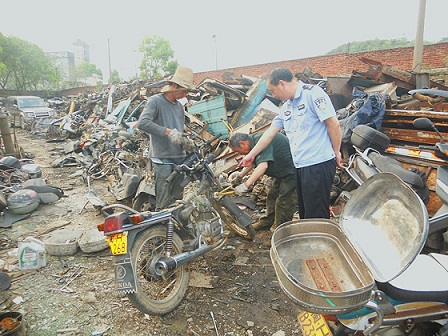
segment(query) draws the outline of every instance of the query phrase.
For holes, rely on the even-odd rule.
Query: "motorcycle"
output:
[[[311,336],[334,335],[414,335],[448,335],[448,256],[440,253],[421,254],[429,232],[429,217],[424,203],[411,187],[395,174],[382,172],[372,175],[358,187],[346,204],[338,222],[325,219],[306,219],[283,223],[273,233],[270,255],[278,279],[282,289],[302,310],[298,317],[299,326],[303,335]]]
[[[426,174],[418,169],[413,168],[405,169],[400,162],[392,157],[383,155],[386,148],[389,146],[390,140],[386,135],[372,128],[363,125],[359,125],[354,129],[351,141],[356,151],[355,154],[351,155],[345,172],[356,182],[357,187],[361,185],[370,177],[381,172],[389,172],[398,176],[417,193],[424,203],[427,204],[429,200],[430,192],[426,182]],[[434,251],[440,251],[444,249],[444,245],[448,243],[448,236],[445,232],[448,228],[448,183],[448,166],[442,164],[448,163],[448,144],[444,143],[442,136],[431,121],[427,118],[416,118],[413,124],[417,129],[435,130],[439,135],[441,140],[433,146],[419,145],[420,150],[432,150],[437,158],[441,160],[442,165],[438,165],[437,169],[436,188],[436,194],[440,199],[442,204],[440,207],[429,220],[429,235],[425,247]]]
[[[205,141],[186,157],[182,164],[174,166],[172,174],[168,177],[168,181],[183,175],[186,186],[183,199],[174,203],[171,207],[158,212],[145,211],[141,212],[121,204],[112,204],[101,209],[107,216],[98,229],[104,233],[114,256],[116,289],[119,294],[126,295],[135,307],[146,314],[155,315],[164,315],[175,309],[181,302],[185,295],[188,287],[190,272],[189,264],[200,256],[222,247],[228,239],[229,232],[226,227],[231,229],[241,236],[252,240],[255,234],[251,218],[240,209],[231,199],[211,169],[210,164],[214,158],[214,154],[204,155],[213,152],[210,148],[214,140]]]

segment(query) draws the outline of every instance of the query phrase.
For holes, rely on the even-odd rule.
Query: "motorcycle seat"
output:
[[[386,283],[377,283],[379,289],[383,291],[393,299],[405,302],[430,301],[448,303],[448,256],[434,253],[429,255],[423,254],[419,254],[411,264],[404,272],[394,279]]]
[[[377,168],[382,172],[389,172],[394,174],[401,178],[404,182],[411,185],[420,188],[424,188],[425,182],[420,175],[412,171],[405,169],[400,162],[391,157],[384,156],[377,152],[372,151],[367,155],[372,161]]]

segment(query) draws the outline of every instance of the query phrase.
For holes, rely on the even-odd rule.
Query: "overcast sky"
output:
[[[373,39],[405,38],[413,41],[416,36],[418,12],[420,0],[328,0],[324,1],[280,0],[263,1],[241,0],[196,0],[122,1],[86,0],[67,1],[55,0],[10,0],[1,5],[0,33],[12,35],[37,45],[45,51],[74,51],[73,42],[80,38],[90,46],[90,61],[102,70],[104,83],[109,79],[108,42],[110,46],[111,67],[119,72],[120,77],[126,79],[137,73],[142,55],[136,51],[144,36],[159,35],[170,41],[174,51],[174,57],[180,64],[191,68],[196,72],[227,68],[309,57],[321,55],[345,43]],[[448,0],[426,0],[424,40],[434,42],[448,36]]]

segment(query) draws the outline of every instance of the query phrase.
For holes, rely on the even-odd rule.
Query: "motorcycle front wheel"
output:
[[[213,199],[213,206],[220,216],[222,221],[224,222],[226,226],[239,236],[248,240],[253,240],[255,236],[255,230],[251,224],[244,226],[240,225],[228,209],[224,207],[217,201]]]
[[[151,267],[157,259],[165,253],[166,241],[166,228],[163,226],[155,226],[147,229],[139,234],[135,240],[130,252],[136,280],[137,292],[128,294],[128,297],[133,306],[142,312],[151,315],[164,315],[175,309],[181,302],[185,295],[188,288],[190,273],[187,265],[180,267],[171,273],[165,278],[160,277],[154,273]],[[174,231],[173,236],[172,252],[171,255],[182,253],[183,243],[179,236]]]

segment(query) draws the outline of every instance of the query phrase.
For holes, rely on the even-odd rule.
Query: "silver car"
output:
[[[23,128],[23,129],[37,119],[48,119],[55,118],[56,114],[55,110],[51,108],[46,104],[42,98],[35,96],[11,96],[6,99],[5,106],[6,111],[9,115],[11,126]]]

